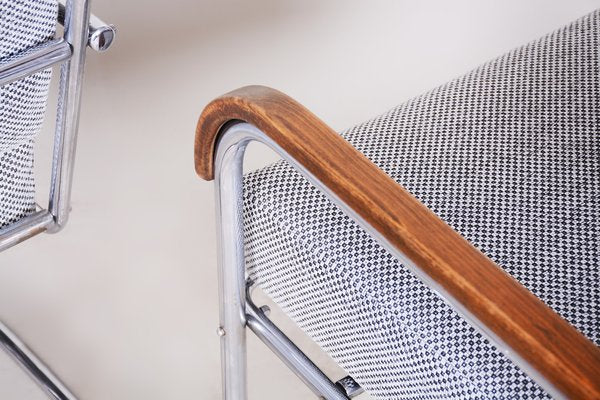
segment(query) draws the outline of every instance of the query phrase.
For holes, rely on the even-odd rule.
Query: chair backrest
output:
[[[105,51],[111,45],[115,35],[114,27],[106,24],[90,14],[89,0],[0,0],[0,252],[40,232],[56,232],[66,224],[70,207],[71,181],[78,123],[82,80],[87,45],[97,51]],[[40,132],[47,102],[52,65],[61,64],[52,171],[48,205],[46,209],[36,206],[33,167],[34,157],[33,153],[35,136]],[[62,37],[56,37],[58,22],[64,26]]]
[[[35,137],[40,131],[46,106],[51,74],[51,69],[47,69],[0,87],[0,229],[8,226],[35,211],[33,165],[33,146]],[[1,0],[0,5],[0,66],[16,59],[25,53],[53,39],[56,33],[58,10],[57,0],[33,0],[21,1]]]

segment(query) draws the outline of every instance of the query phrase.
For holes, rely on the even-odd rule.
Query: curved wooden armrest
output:
[[[232,120],[240,120],[253,124],[278,144],[401,252],[438,284],[473,316],[550,382],[557,389],[569,398],[600,399],[600,349],[587,339],[535,296],[456,232],[307,109],[283,93],[266,87],[250,86],[233,91],[214,100],[205,108],[198,121],[195,143],[195,165],[197,173],[206,180],[212,180],[214,176],[213,163],[216,140],[224,124]]]

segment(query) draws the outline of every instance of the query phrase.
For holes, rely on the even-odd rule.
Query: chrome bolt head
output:
[[[91,48],[98,52],[102,52],[107,50],[111,45],[114,40],[116,34],[116,30],[114,26],[110,25],[107,25],[93,31],[90,35],[89,40],[89,44]]]
[[[264,305],[260,307],[260,311],[266,316],[268,316],[269,315],[271,310],[269,306],[268,305]]]

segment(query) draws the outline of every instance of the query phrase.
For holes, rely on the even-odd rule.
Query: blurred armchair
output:
[[[42,232],[57,232],[66,224],[70,208],[70,195],[77,133],[83,74],[87,46],[101,52],[109,48],[115,36],[115,29],[90,14],[89,0],[69,0],[64,3],[53,0],[1,0],[0,5],[0,252]],[[34,141],[43,123],[53,65],[61,65],[51,183],[48,206],[44,208],[37,206],[35,199],[34,160]],[[75,399],[73,395],[9,329],[0,322],[0,345],[41,387],[52,399]],[[57,37],[57,23],[64,25],[63,34]]]

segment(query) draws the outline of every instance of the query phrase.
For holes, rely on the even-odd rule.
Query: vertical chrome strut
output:
[[[242,169],[244,153],[248,140],[236,141],[233,135],[227,134],[218,142],[215,163],[215,182],[219,276],[220,316],[219,334],[221,343],[223,397],[228,400],[242,400],[247,399],[246,364],[245,267],[242,205],[243,173]]]
[[[262,142],[277,151],[281,151],[267,136],[249,124],[239,123],[226,128],[228,134],[221,135],[216,145],[215,168],[215,184],[218,248],[220,313],[220,324],[218,331],[221,342],[223,397],[227,400],[242,400],[247,398],[246,365],[246,325],[282,359],[294,373],[302,379],[313,392],[322,398],[336,400],[348,400],[347,396],[320,370],[257,308],[246,297],[246,279],[244,249],[243,218],[243,160],[246,147],[250,141]]]

